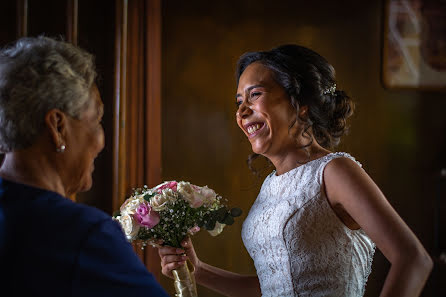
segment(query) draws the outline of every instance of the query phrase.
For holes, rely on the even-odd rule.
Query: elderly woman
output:
[[[70,44],[44,37],[21,39],[11,46],[0,51],[0,149],[5,155],[0,171],[0,238],[2,290],[11,289],[16,295],[33,296],[168,296],[140,261],[125,238],[118,224],[108,215],[100,210],[70,201],[67,196],[91,189],[95,159],[104,147],[104,134],[101,122],[103,106],[95,81],[96,73],[92,55]]]

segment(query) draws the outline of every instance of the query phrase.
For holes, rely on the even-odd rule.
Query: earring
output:
[[[66,147],[65,145],[62,145],[55,150],[59,153],[63,153],[65,151]]]

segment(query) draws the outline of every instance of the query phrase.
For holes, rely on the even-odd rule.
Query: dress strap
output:
[[[321,161],[318,168],[317,177],[320,184],[321,186],[323,182],[323,173],[326,166],[329,162],[337,158],[342,158],[340,157],[348,158],[355,162],[358,166],[362,168],[362,164],[358,161],[352,156],[348,153],[344,152],[336,152],[328,154],[320,159]]]

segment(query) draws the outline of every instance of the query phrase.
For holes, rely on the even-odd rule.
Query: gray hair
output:
[[[26,148],[32,145],[44,127],[44,119],[47,112],[52,109],[58,109],[72,117],[78,118],[86,105],[97,74],[93,56],[80,48],[66,42],[53,39],[43,36],[22,38],[10,46],[0,50],[0,151],[4,153]]]

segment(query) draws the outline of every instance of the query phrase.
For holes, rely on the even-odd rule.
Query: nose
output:
[[[251,109],[246,100],[239,106],[239,107],[237,111],[236,116],[241,118],[245,118],[251,114],[252,113],[252,109]]]
[[[99,152],[100,152],[104,149],[105,145],[105,134],[103,129],[100,130],[102,130],[99,136]]]

